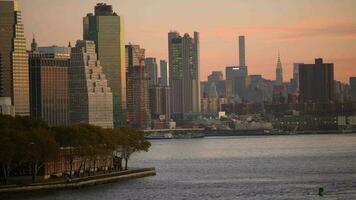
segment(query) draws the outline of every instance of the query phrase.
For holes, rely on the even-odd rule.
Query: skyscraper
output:
[[[145,50],[138,45],[128,44],[130,45],[126,45],[126,54],[127,76],[127,119],[130,126],[145,129],[149,127],[150,123],[149,97],[149,77],[145,63]]]
[[[169,61],[170,65],[169,72],[169,84],[171,88],[171,108],[172,116],[177,119],[182,119],[186,115],[200,112],[200,89],[199,72],[200,68],[199,53],[199,33],[194,31],[194,38],[190,37],[189,34],[184,34],[184,37],[180,36],[178,32],[168,32]]]
[[[248,73],[247,68],[246,66],[227,66],[226,69],[226,80],[231,81],[232,83],[232,94],[234,97],[245,98],[246,94],[246,81]]]
[[[60,126],[69,124],[69,101],[68,70],[70,62],[70,47],[61,47],[62,52],[57,51],[57,53],[48,53],[51,52],[55,52],[56,46],[48,47],[38,48],[35,39],[33,39],[31,51],[29,55],[30,77],[30,112],[32,117],[41,119],[47,122],[49,126]],[[41,49],[49,50],[47,51],[42,51]],[[50,47],[54,50],[49,51]]]
[[[223,75],[222,71],[213,71],[208,77],[208,82],[213,82],[222,81],[223,79]]]
[[[350,81],[351,93],[351,97],[352,101],[356,102],[356,77],[350,77]]]
[[[246,66],[245,57],[245,36],[239,36],[239,64],[240,68],[242,66]]]
[[[149,76],[147,72],[144,64],[144,60],[141,60],[141,64],[130,67],[128,72],[127,79],[127,117],[129,125],[136,128],[146,129],[146,128],[150,127],[150,121],[149,98]]]
[[[88,14],[83,19],[83,36],[84,40],[91,40],[95,42],[96,46],[96,52],[103,68],[103,72],[106,74],[108,81],[108,86],[112,89],[113,97],[113,105],[114,113],[113,111],[114,126],[117,127],[124,124],[126,121],[126,80],[125,57],[124,23],[123,17],[114,12],[111,5],[100,3],[95,6],[95,14]]]
[[[97,60],[97,55],[95,51],[95,43],[92,41],[82,41],[78,40],[74,48],[71,49],[71,57],[69,70],[69,85],[70,107],[70,123],[86,123],[107,128],[113,128],[113,102],[112,93],[107,81],[106,76],[103,72],[103,69],[99,60]]]
[[[169,121],[170,117],[170,96],[169,87],[165,86],[154,86],[156,87],[152,87],[149,89],[150,97],[150,107],[151,115],[152,119],[158,119],[163,115],[166,121]]]
[[[279,52],[278,55],[276,70],[276,85],[282,85],[283,83],[283,70],[281,61]]]
[[[17,0],[7,0],[3,1],[0,1],[0,51],[1,57],[0,80],[0,97],[11,97],[11,101],[15,108],[16,115],[29,115],[29,76],[28,55],[26,51],[26,40],[24,36],[24,27],[22,23],[22,17]]]
[[[169,86],[168,79],[169,81],[168,74],[168,64],[166,60],[160,60],[160,75],[161,81],[160,85],[165,86]]]
[[[128,72],[129,68],[133,67],[134,66],[140,65],[140,62],[143,60],[145,60],[145,49],[142,48],[141,49],[139,45],[136,45],[130,44],[125,46],[126,64],[126,72]]]
[[[299,65],[299,80],[300,88],[299,103],[306,103],[311,102],[315,103],[324,102],[329,102],[334,100],[334,63],[323,63],[323,59],[319,58],[315,60],[315,64],[303,64]]]
[[[156,60],[156,58],[150,57],[149,57],[145,59],[145,64],[150,80],[149,82],[149,86],[153,86],[158,84],[157,79],[158,73],[157,68],[158,68]]]

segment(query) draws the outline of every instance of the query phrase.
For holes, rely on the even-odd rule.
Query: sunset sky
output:
[[[146,57],[157,57],[157,59],[168,59],[167,50],[167,33],[171,30],[176,30],[183,34],[187,32],[192,35],[194,31],[200,32],[201,64],[201,79],[205,80],[207,75],[213,70],[225,71],[226,65],[236,65],[238,61],[238,48],[237,39],[238,35],[246,35],[246,61],[249,68],[249,74],[261,74],[267,78],[274,79],[278,50],[280,51],[284,72],[284,77],[286,81],[292,76],[292,63],[297,62],[312,63],[316,57],[322,57],[326,61],[335,63],[335,78],[347,83],[350,76],[356,76],[356,0],[100,0],[20,0],[20,7],[23,13],[23,18],[28,45],[34,33],[40,46],[51,45],[67,45],[70,40],[73,44],[78,39],[82,39],[82,19],[87,13],[92,12],[96,3],[103,2],[113,5],[114,11],[125,18],[125,38],[127,43],[139,44],[146,49]]]

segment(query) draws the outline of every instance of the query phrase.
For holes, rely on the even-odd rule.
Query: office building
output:
[[[310,102],[317,103],[323,102],[325,103],[330,102],[334,100],[334,63],[324,63],[322,59],[319,58],[315,60],[315,64],[303,64],[299,65],[299,81],[300,87],[299,103],[306,103]]]
[[[156,60],[156,58],[150,57],[149,57],[145,59],[145,63],[146,69],[148,73],[150,79],[149,81],[149,85],[150,87],[158,84],[158,80],[157,82],[158,76],[158,68]]]
[[[29,76],[28,55],[26,49],[26,40],[24,34],[24,27],[22,23],[22,15],[17,0],[7,0],[3,1],[0,1],[0,51],[1,59],[0,82],[0,97],[11,97],[11,103],[15,108],[15,114],[24,116],[29,115]]]
[[[64,51],[57,51],[55,47],[47,47],[37,48],[37,44],[33,38],[32,46],[32,50],[29,54],[30,78],[30,111],[31,117],[43,120],[47,122],[49,126],[62,126],[69,125],[69,87],[68,70],[70,63],[70,47],[59,47]],[[41,51],[40,49],[45,49],[45,51]]]
[[[189,34],[184,34],[184,37],[180,36],[178,32],[169,32],[168,35],[169,63],[169,83],[171,90],[171,110],[173,118],[177,119],[181,119],[188,115],[200,112],[200,93],[199,68],[200,64],[199,57],[199,33],[194,31],[194,38],[190,37]]]
[[[163,117],[165,121],[169,121],[170,119],[170,94],[169,87],[163,86],[157,86],[149,88],[150,106],[151,118],[154,119],[162,119],[162,116],[165,116]]]
[[[167,80],[169,80],[168,76],[169,78],[168,68],[168,64],[166,60],[160,60],[160,85],[163,86],[169,86],[169,81]]]
[[[151,120],[150,117],[151,116],[149,108],[149,76],[147,72],[145,67],[144,60],[142,60],[140,65],[136,65],[132,67],[130,67],[127,76],[127,114],[128,124],[132,127],[143,129],[146,129],[150,127]]]
[[[69,86],[70,108],[70,121],[72,124],[79,123],[85,123],[103,127],[106,128],[113,128],[113,102],[112,93],[100,62],[97,58],[97,55],[95,49],[95,43],[92,41],[82,41],[78,40],[74,48],[71,49],[71,55],[70,66],[68,71],[69,75]]]
[[[246,84],[248,71],[246,66],[227,66],[226,69],[226,80],[231,81],[232,83],[232,95],[235,97],[241,98],[241,99],[245,98],[246,94]]]
[[[350,77],[350,83],[351,93],[351,97],[352,101],[356,102],[356,77]]]
[[[276,70],[276,85],[280,85],[279,86],[283,84],[283,70],[281,61],[279,53],[278,56]]]
[[[213,71],[208,77],[208,82],[215,82],[223,80],[223,73],[220,71]]]
[[[124,23],[123,17],[114,12],[111,5],[100,3],[95,6],[95,11],[94,15],[90,13],[85,17],[83,19],[83,40],[91,40],[95,42],[97,54],[103,69],[104,74],[106,74],[108,82],[108,87],[110,87],[112,91],[113,101],[113,111],[114,127],[124,126],[126,119],[126,78],[125,55]]]
[[[141,46],[137,45],[134,45],[130,43],[130,44],[125,46],[126,64],[126,72],[128,72],[131,67],[140,65],[141,61],[144,60],[145,60],[145,49],[139,47]]]

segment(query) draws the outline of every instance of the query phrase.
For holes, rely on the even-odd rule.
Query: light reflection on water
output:
[[[70,200],[125,199],[174,199],[200,199],[204,200],[211,199],[318,199],[317,194],[318,187],[324,187],[327,195],[322,199],[356,199],[356,135],[307,135],[303,136],[236,137],[232,138],[211,138],[188,140],[164,140],[152,141],[151,152],[135,154],[130,162],[130,166],[141,167],[149,167],[156,166],[158,176],[141,179],[74,190],[69,190],[35,193],[24,197],[20,195],[8,197],[10,199]]]

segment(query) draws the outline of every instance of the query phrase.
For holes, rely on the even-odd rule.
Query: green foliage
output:
[[[24,166],[30,169],[33,179],[35,183],[38,171],[42,168],[44,163],[50,161],[57,159],[61,148],[67,150],[66,155],[66,159],[70,164],[70,176],[75,173],[80,173],[73,171],[73,165],[75,157],[80,157],[82,165],[82,169],[86,170],[86,165],[89,161],[94,164],[93,168],[95,168],[95,161],[98,156],[103,155],[110,155],[120,160],[121,167],[121,160],[125,159],[125,169],[127,169],[127,161],[133,153],[141,151],[148,151],[151,144],[145,140],[143,133],[134,129],[129,128],[115,129],[105,129],[96,126],[85,124],[77,124],[66,127],[59,127],[49,128],[45,122],[27,117],[15,117],[0,115],[0,164],[1,170],[0,174],[5,183],[13,171]]]

